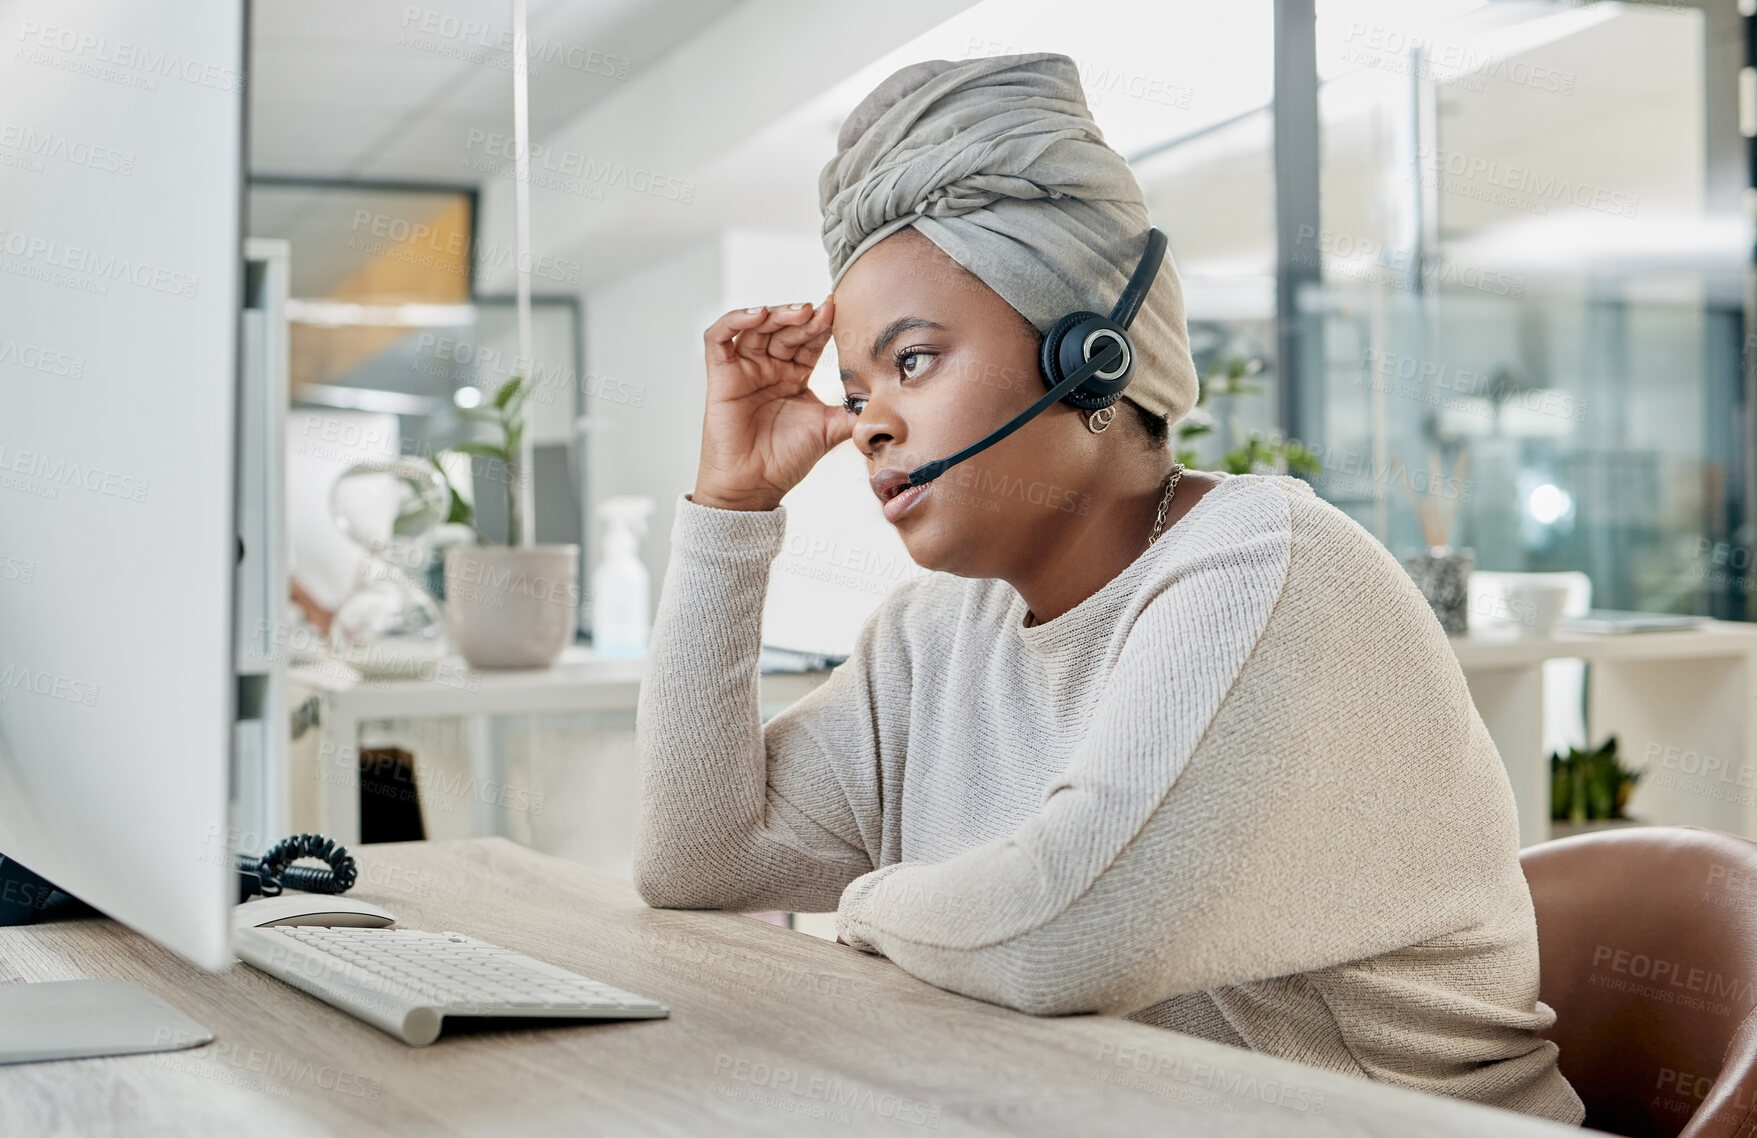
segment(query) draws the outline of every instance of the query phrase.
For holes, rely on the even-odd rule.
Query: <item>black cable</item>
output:
[[[299,834],[281,841],[259,858],[238,854],[238,866],[241,876],[241,891],[246,896],[259,891],[266,896],[279,895],[285,887],[313,893],[340,894],[351,888],[357,880],[356,863],[345,847],[328,838],[315,834]],[[302,858],[316,858],[328,863],[326,868],[291,864]]]

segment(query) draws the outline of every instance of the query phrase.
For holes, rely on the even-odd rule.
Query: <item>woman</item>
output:
[[[1134,326],[1136,369],[1114,420],[1061,402],[920,490],[895,494],[910,469],[968,446],[1045,394],[1036,359],[1041,333],[1069,310],[1108,311],[1142,251],[1148,224],[1139,185],[1090,120],[1072,59],[1038,54],[917,64],[890,77],[850,116],[819,186],[836,289],[823,303],[728,312],[707,330],[707,405],[699,479],[680,500],[637,718],[643,782],[635,883],[653,906],[836,912],[840,938],[935,985],[1037,1014],[1103,1012],[1352,1074],[1579,1124],[1584,1111],[1543,1038],[1534,913],[1519,863],[1511,788],[1441,628],[1397,562],[1357,524],[1292,478],[1181,472],[1166,436],[1197,395],[1176,275],[1166,261]],[[852,654],[823,685],[763,726],[756,685],[763,602],[786,522],[781,499],[828,450],[851,438],[866,458],[883,510],[926,575],[900,584],[863,626]],[[844,407],[826,407],[805,386],[833,333],[842,367]]]

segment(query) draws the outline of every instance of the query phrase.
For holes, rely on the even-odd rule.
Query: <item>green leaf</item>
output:
[[[522,384],[522,378],[516,376],[511,378],[496,391],[493,402],[496,409],[504,411],[512,399],[517,395]]]
[[[504,448],[497,444],[482,442],[464,442],[449,448],[454,452],[469,455],[494,459],[504,462],[509,462],[508,453]]]
[[[448,506],[444,524],[454,524],[473,525],[473,512],[470,505],[457,490],[438,455],[429,455],[429,461],[439,473],[448,495]]]
[[[1300,443],[1282,444],[1282,452],[1290,471],[1307,476],[1314,476],[1320,473],[1322,469],[1321,461],[1309,450]]]

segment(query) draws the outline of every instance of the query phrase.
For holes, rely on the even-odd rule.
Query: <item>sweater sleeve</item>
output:
[[[679,494],[669,563],[655,616],[635,720],[641,782],[633,879],[644,901],[656,907],[829,911],[848,882],[875,865],[862,834],[876,832],[878,807],[876,718],[872,704],[871,657],[890,645],[878,636],[877,613],[862,630],[854,654],[797,703],[763,725],[758,699],[763,609],[772,563],[783,545],[786,511],[732,511],[699,505]]]
[[[1226,843],[1224,819],[1208,833],[1175,833],[1189,822],[1163,806],[1262,634],[1287,578],[1290,538],[1286,502],[1276,493],[1259,493],[1232,513],[1244,524],[1178,557],[1132,624],[1084,738],[1037,813],[1011,835],[938,862],[900,861],[861,876],[844,891],[837,912],[838,934],[853,947],[887,956],[909,973],[943,988],[1037,1014],[1128,1013],[1190,988],[1196,978],[1170,932],[1197,923],[1213,931],[1206,908],[1218,891],[1239,892],[1223,877],[1228,858],[1204,859],[1199,867],[1180,866],[1175,850],[1192,842]],[[1309,962],[1290,958],[1280,963],[1292,971]]]

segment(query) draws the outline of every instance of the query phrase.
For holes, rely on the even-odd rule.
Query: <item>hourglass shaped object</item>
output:
[[[427,462],[409,458],[366,461],[352,467],[337,480],[330,494],[330,512],[338,528],[366,554],[356,587],[334,614],[329,632],[331,654],[369,677],[419,677],[431,675],[447,649],[443,618],[434,600],[414,579],[428,559],[427,537],[445,519],[450,498],[440,473]]]

